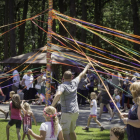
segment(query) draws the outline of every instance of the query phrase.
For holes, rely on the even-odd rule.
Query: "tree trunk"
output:
[[[76,5],[75,7],[76,0],[70,0],[70,16],[72,17],[76,17]],[[70,27],[70,33],[73,38],[77,37],[76,36],[76,25],[71,24]]]
[[[87,0],[82,0],[82,20],[87,21],[87,6],[86,3],[87,5]],[[86,43],[86,30],[84,29],[82,29],[81,34],[81,41]],[[85,49],[84,48],[84,50],[85,50]]]
[[[59,0],[59,7],[60,13],[64,13],[64,0]],[[64,36],[65,32],[65,30],[63,26],[62,27],[61,23],[59,23],[59,34],[63,36]],[[63,24],[65,23],[63,22],[62,22]]]
[[[138,8],[138,4],[136,0],[131,0],[133,15],[133,22],[134,34],[136,35],[140,35],[140,30],[139,23],[140,25],[138,10],[139,12]],[[134,49],[138,51],[140,50],[139,48],[140,46],[139,44],[134,43]]]
[[[11,48],[10,46],[11,54],[12,57],[16,55],[16,47],[15,34],[15,29],[12,29],[12,28],[15,26],[11,25],[10,26],[11,31],[9,32],[10,36],[10,44]],[[9,23],[14,23],[14,0],[9,0]]]
[[[35,37],[34,39],[35,31],[35,27],[34,23],[31,22],[32,26],[32,52],[35,48]]]
[[[53,32],[56,32],[56,20],[53,20],[53,24],[52,28]],[[52,43],[57,44],[58,41],[56,40],[52,37]]]
[[[4,59],[8,58],[8,35],[7,32],[4,36]],[[5,0],[5,14],[4,19],[5,17],[4,21],[4,24],[7,25],[8,23],[8,0]],[[8,26],[7,26],[4,28],[4,32],[6,32],[8,30]]]
[[[21,24],[20,31],[20,37],[19,44],[18,49],[19,47],[19,52],[17,53],[22,54],[24,51],[24,41],[25,33],[25,29],[26,21],[22,26]],[[22,20],[23,19],[26,19],[27,17],[28,5],[28,1],[30,0],[25,0],[24,3],[23,16]]]
[[[102,12],[102,8],[103,8],[101,5],[101,1],[99,0],[95,0],[95,5],[94,16],[94,20],[95,24],[101,25],[100,24]],[[96,46],[100,47],[99,37],[98,36],[94,34],[93,37],[93,43],[92,44]]]
[[[39,28],[40,32],[40,38],[39,47],[43,47],[44,46],[42,38],[43,38],[43,33],[46,34],[45,32],[40,29]],[[42,11],[46,10],[45,9],[45,0],[43,0],[42,5]],[[44,21],[44,15],[42,15],[41,20]],[[43,28],[43,22],[41,22],[41,28]]]
[[[46,38],[47,34],[48,33],[44,32],[43,40],[42,43],[44,47],[46,41],[47,44],[47,39]],[[48,24],[47,23],[45,29],[47,32],[48,26]]]

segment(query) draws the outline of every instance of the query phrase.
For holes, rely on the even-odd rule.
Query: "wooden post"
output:
[[[48,0],[49,4],[49,8],[48,19],[48,27],[47,42],[47,47],[46,62],[47,63],[46,66],[47,67],[46,74],[46,103],[48,106],[48,101],[51,91],[51,53],[49,51],[51,47],[51,44],[50,44],[52,40],[51,34],[53,21],[52,16],[53,2],[53,0]]]

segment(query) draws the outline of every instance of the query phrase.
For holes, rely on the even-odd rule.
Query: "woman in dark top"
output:
[[[104,105],[105,105],[109,112],[111,118],[112,114],[112,111],[110,107],[110,98],[106,90],[103,85],[102,83],[101,86],[100,85],[99,90],[102,92],[100,93],[102,98],[101,97],[100,109],[99,118],[101,118],[101,113],[102,115]],[[104,80],[104,84],[108,90],[109,92],[109,89],[107,81]],[[104,74],[103,76],[105,77]]]
[[[132,94],[133,98],[133,102],[135,103],[130,110],[129,113],[123,113],[121,114],[123,122],[127,125],[127,130],[128,140],[140,140],[140,82],[134,82],[130,87],[130,91]]]

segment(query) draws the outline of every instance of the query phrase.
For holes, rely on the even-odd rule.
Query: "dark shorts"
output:
[[[105,99],[102,97],[101,103],[105,104],[106,105],[110,103],[110,99]]]
[[[11,119],[8,124],[11,126],[14,126],[12,125],[16,124],[16,128],[22,129],[21,128],[21,120],[19,120]]]
[[[125,97],[124,103],[127,103],[129,98],[129,104],[133,104],[131,105],[135,104],[132,102],[132,98],[130,98],[126,96]]]

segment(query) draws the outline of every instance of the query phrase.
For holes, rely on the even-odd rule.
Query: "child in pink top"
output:
[[[18,94],[14,94],[16,95],[13,95],[12,100],[10,103],[9,110],[10,120],[7,125],[6,128],[7,140],[9,140],[9,131],[10,127],[14,125],[15,124],[16,125],[16,129],[18,140],[20,140],[20,136],[21,122],[22,118],[21,117],[21,110],[22,106],[21,108],[20,98]]]
[[[27,133],[29,128],[30,129],[31,129],[31,125],[32,125],[31,121],[31,117],[32,117],[36,126],[37,126],[36,120],[32,111],[29,104],[28,103],[24,103],[23,105],[22,103],[22,106],[24,109],[23,113],[24,111],[23,121],[23,136],[22,140],[24,140],[24,139],[27,134],[28,139],[31,140],[30,135]]]

